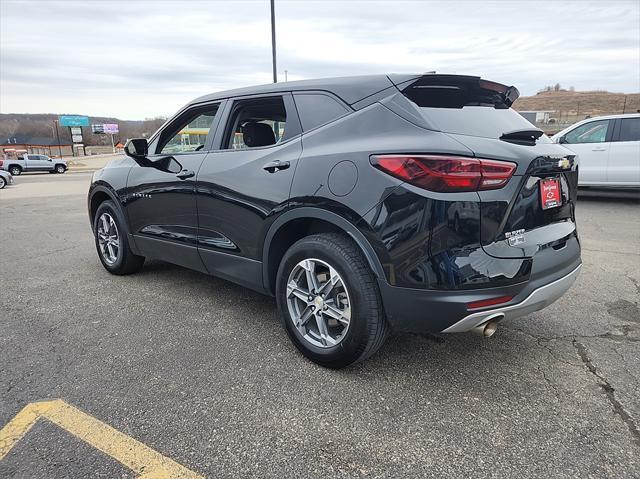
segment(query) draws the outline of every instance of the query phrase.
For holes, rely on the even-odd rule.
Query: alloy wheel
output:
[[[105,262],[110,265],[114,264],[117,260],[120,249],[119,242],[119,233],[115,222],[113,218],[109,213],[105,212],[99,217],[97,230],[98,242],[101,254]]]
[[[301,261],[292,269],[287,282],[287,304],[290,317],[295,327],[306,341],[319,348],[329,348],[337,345],[343,340],[349,328],[351,320],[351,304],[348,290],[345,283],[339,273],[330,264],[318,259],[306,259]]]

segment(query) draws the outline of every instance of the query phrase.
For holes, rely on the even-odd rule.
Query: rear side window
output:
[[[640,118],[621,118],[620,132],[618,141],[640,141]]]
[[[293,95],[302,125],[303,131],[307,131],[330,122],[347,114],[349,110],[335,99],[327,95],[319,93],[302,93]]]
[[[610,120],[599,120],[597,121],[589,122],[578,127],[565,134],[563,143],[571,144],[594,143],[601,143],[605,142],[610,124]]]

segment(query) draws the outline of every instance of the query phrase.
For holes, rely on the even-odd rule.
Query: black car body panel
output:
[[[378,282],[387,318],[394,329],[408,331],[443,331],[470,315],[469,303],[502,296],[511,298],[499,306],[517,305],[538,289],[570,275],[580,266],[580,249],[575,221],[578,161],[572,153],[521,122],[509,108],[518,90],[472,77],[448,75],[375,75],[275,84],[223,92],[198,98],[181,110],[150,139],[146,167],[129,158],[115,161],[95,174],[89,194],[89,207],[92,218],[100,199],[108,197],[121,207],[128,221],[131,247],[140,255],[157,258],[227,279],[267,294],[274,294],[274,281],[280,259],[290,245],[308,233],[335,230],[349,236],[360,247]],[[390,154],[451,156],[456,158],[506,161],[514,165],[513,174],[501,188],[478,191],[438,192],[425,189],[373,167],[371,157]],[[207,113],[206,139],[194,150],[170,153],[183,169],[178,174],[153,167],[168,158],[167,139],[173,135],[183,143],[199,132],[184,120],[203,110]],[[544,178],[558,178],[562,194],[561,206],[542,211],[539,186]],[[269,124],[276,141],[250,138]],[[277,104],[272,117],[265,116],[263,102]]]

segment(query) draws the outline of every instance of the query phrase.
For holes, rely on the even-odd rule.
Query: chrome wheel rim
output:
[[[100,252],[104,261],[108,264],[113,264],[117,261],[120,249],[119,246],[119,236],[116,224],[113,218],[110,214],[105,212],[99,217],[97,233]]]
[[[287,282],[287,301],[288,311],[293,325],[307,342],[319,348],[329,348],[337,345],[344,339],[349,328],[351,320],[351,304],[348,290],[342,278],[332,266],[322,260],[314,259],[306,259],[301,261],[292,269]]]

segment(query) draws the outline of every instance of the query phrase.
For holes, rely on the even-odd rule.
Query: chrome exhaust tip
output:
[[[504,313],[498,313],[487,318],[484,322],[477,326],[472,329],[473,332],[487,338],[491,337],[497,330],[498,324],[504,317]]]

